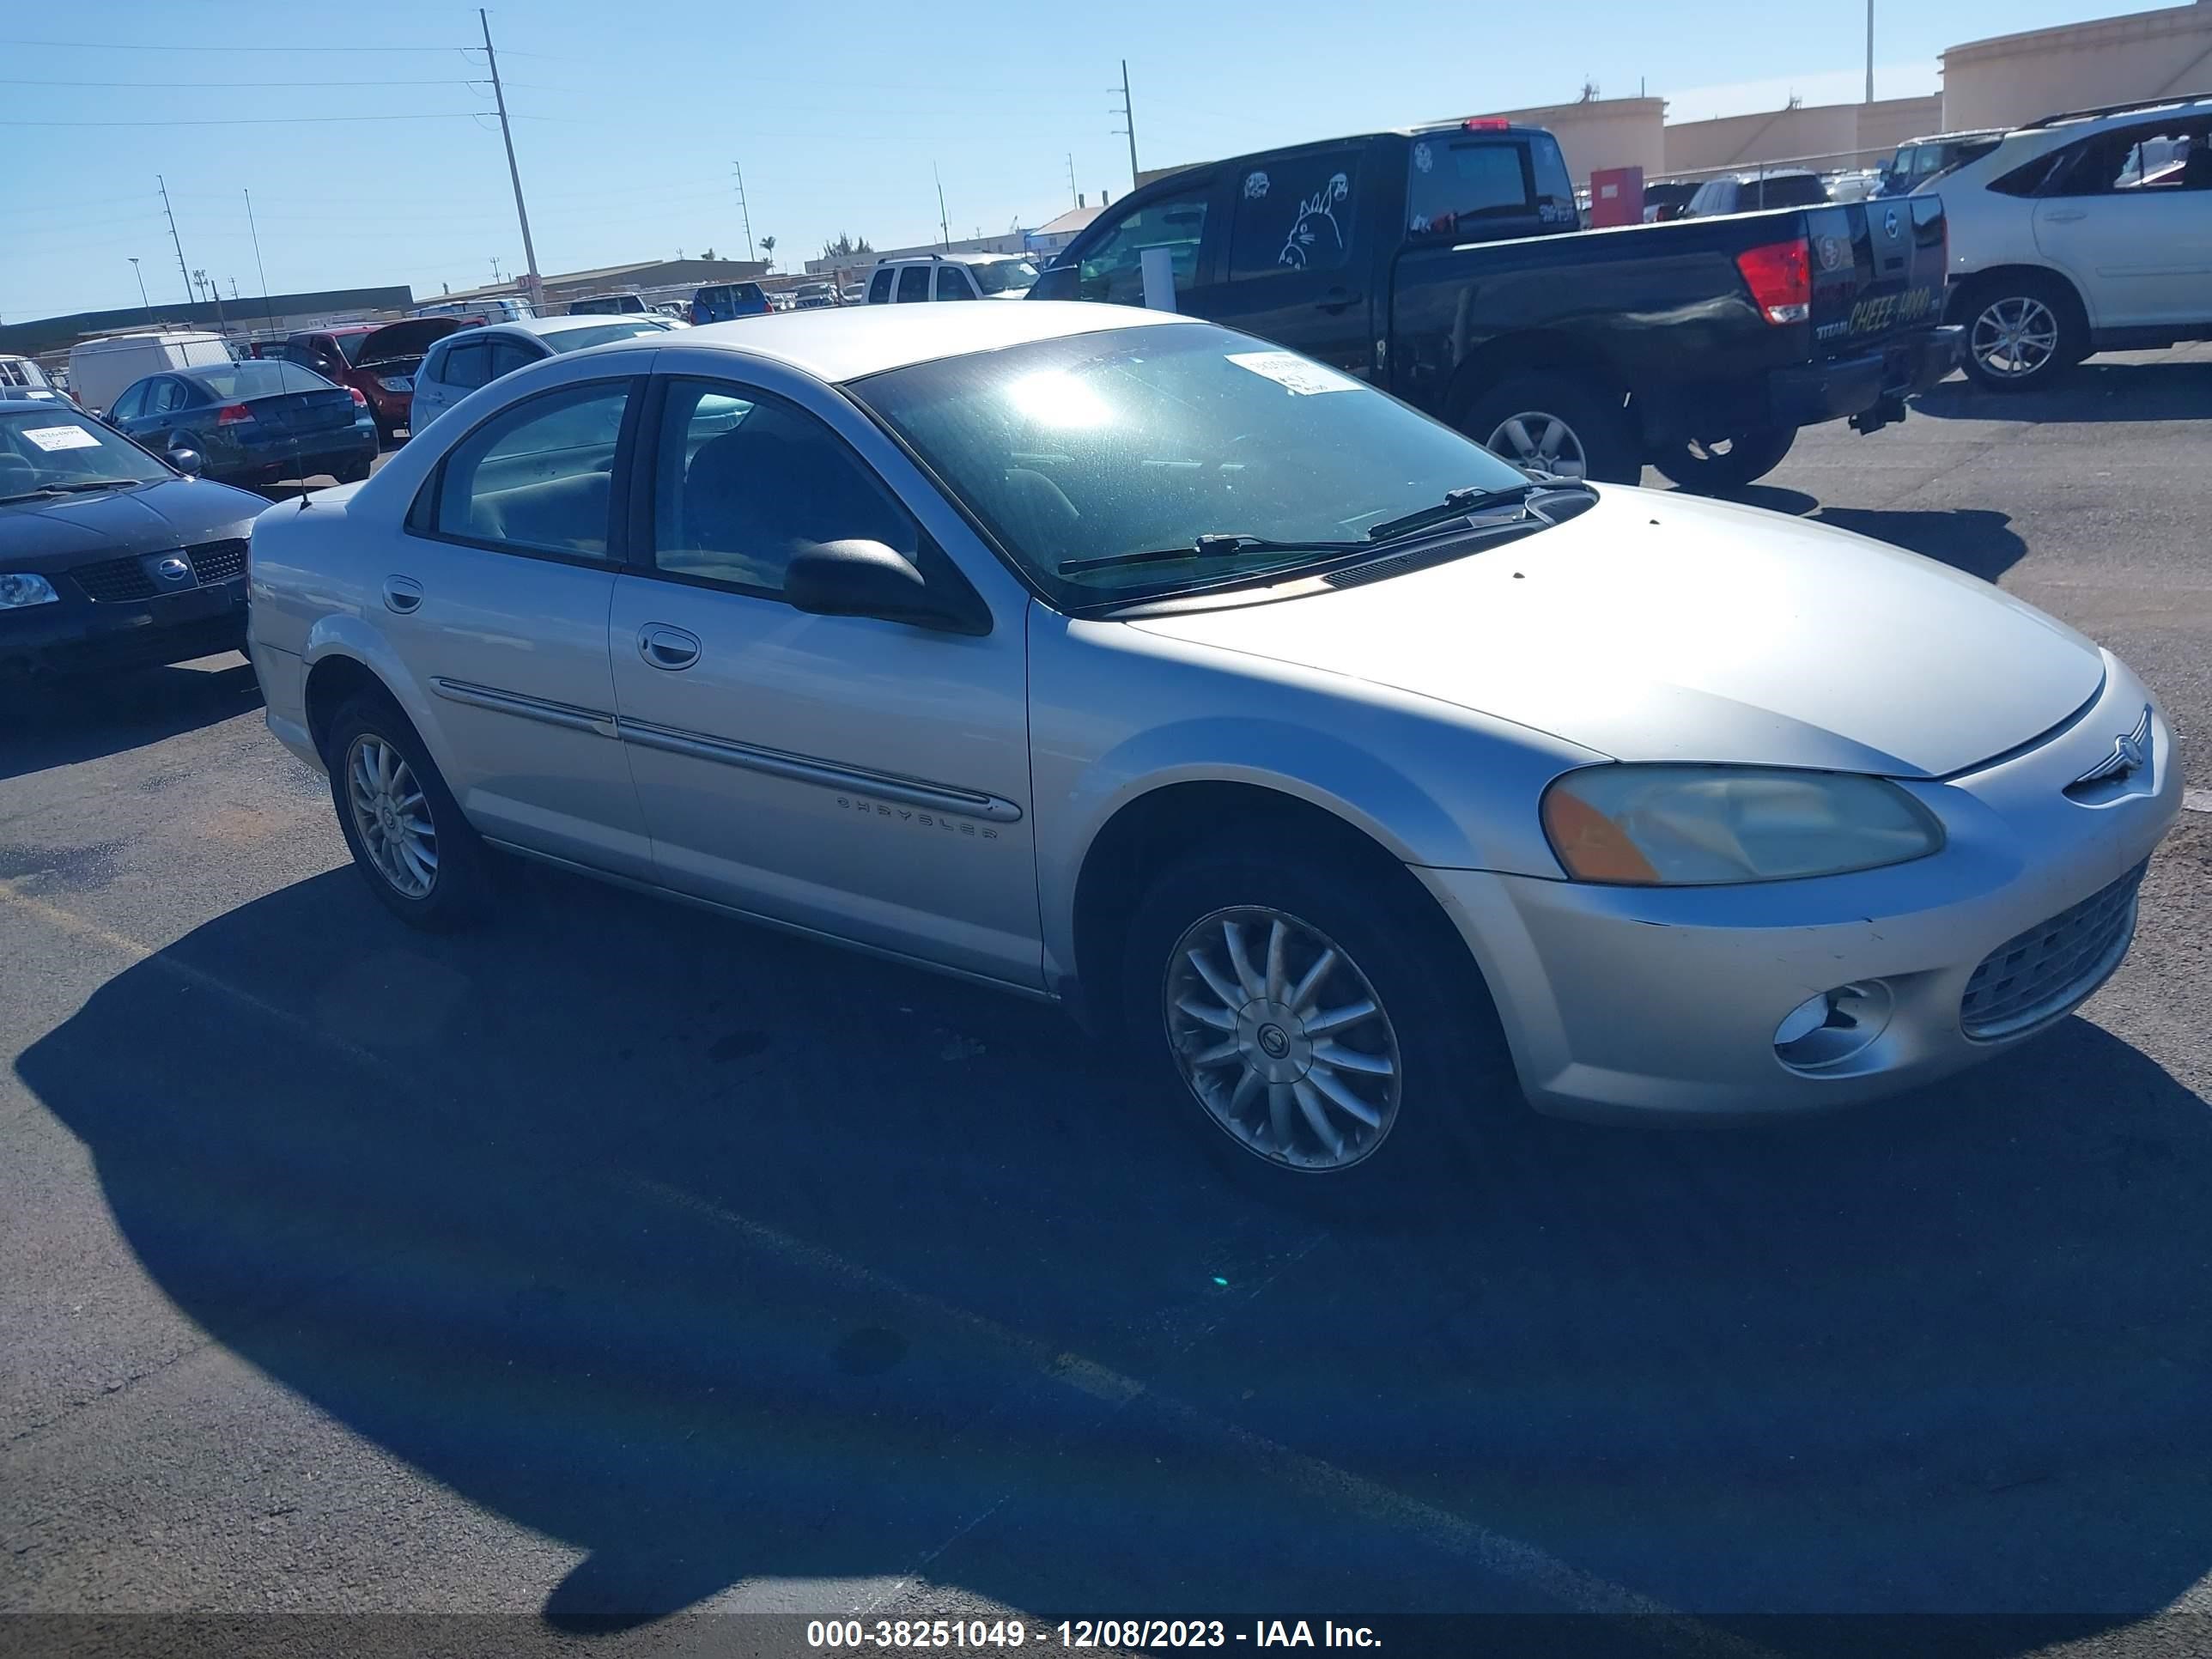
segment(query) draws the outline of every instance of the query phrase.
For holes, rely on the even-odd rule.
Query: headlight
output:
[[[1551,847],[1571,878],[1582,881],[1641,885],[1680,885],[1749,883],[1834,874],[1899,863],[1935,853],[1944,844],[1941,823],[1893,783],[1869,776],[1809,771],[1662,764],[1610,764],[1577,769],[1556,779],[1542,798],[1541,817]]]
[[[0,610],[21,608],[58,601],[59,596],[49,581],[42,576],[33,574],[0,574]]]

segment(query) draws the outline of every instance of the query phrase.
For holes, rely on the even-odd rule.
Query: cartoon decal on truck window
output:
[[[1320,191],[1303,199],[1277,264],[1298,270],[1313,264],[1323,266],[1340,263],[1345,255],[1346,241],[1335,215],[1336,206],[1347,199],[1349,189],[1346,175],[1338,172]]]

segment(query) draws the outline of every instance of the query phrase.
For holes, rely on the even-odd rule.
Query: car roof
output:
[[[58,403],[52,400],[35,398],[0,398],[0,414],[26,411],[36,411],[49,415],[57,413],[82,414],[74,404]]]
[[[934,252],[915,255],[902,255],[882,259],[878,262],[879,266],[894,266],[951,263],[975,264],[1024,260],[1031,257],[1026,253],[995,253],[975,252],[944,253]]]
[[[1012,304],[845,307],[799,311],[696,327],[660,343],[665,351],[717,350],[784,363],[821,380],[836,384],[914,364],[1085,333],[1192,320],[1170,313],[1081,301],[1030,301]]]

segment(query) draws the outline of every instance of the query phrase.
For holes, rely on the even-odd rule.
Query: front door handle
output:
[[[382,589],[384,602],[389,610],[400,614],[412,613],[419,608],[423,598],[423,590],[420,583],[411,578],[402,575],[392,575],[386,578]]]
[[[1316,303],[1316,309],[1333,314],[1340,313],[1360,302],[1361,296],[1340,287],[1329,289],[1324,298]]]
[[[2045,210],[2044,218],[2050,222],[2073,222],[2087,217],[2087,210],[2069,209],[2065,210]]]
[[[662,624],[646,624],[637,635],[640,654],[648,665],[665,671],[674,672],[689,668],[698,660],[702,647],[697,637],[682,629]]]

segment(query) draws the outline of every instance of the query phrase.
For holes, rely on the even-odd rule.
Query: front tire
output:
[[[1741,489],[1771,472],[1788,455],[1798,430],[1791,426],[1764,427],[1710,440],[1686,440],[1668,447],[1652,461],[1658,471],[1685,490],[1705,495],[1724,495]]]
[[[1336,1213],[1370,1213],[1463,1173],[1485,1121],[1527,1109],[1480,979],[1442,917],[1420,913],[1425,897],[1341,868],[1327,874],[1289,858],[1226,848],[1193,857],[1163,877],[1141,902],[1128,933],[1122,1002],[1146,1079],[1230,1176],[1271,1198]]]
[[[1991,391],[2018,392],[2045,387],[2091,354],[2087,323],[2073,291],[2055,279],[2025,271],[2015,277],[1992,280],[1976,289],[1963,310],[1967,337],[1963,368],[1975,385]]]
[[[1458,422],[1463,432],[1514,465],[1566,477],[1620,483],[1637,483],[1643,465],[1626,417],[1617,404],[1583,381],[1562,374],[1531,373],[1512,375],[1475,397]]]
[[[344,703],[332,721],[324,750],[336,813],[355,863],[380,902],[410,926],[440,932],[478,918],[489,905],[490,879],[487,851],[446,785],[414,729],[394,703],[381,696],[361,696]]]

